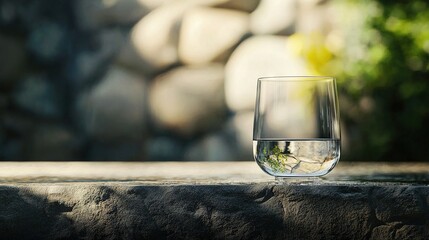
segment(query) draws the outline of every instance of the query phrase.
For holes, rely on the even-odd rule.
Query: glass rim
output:
[[[283,81],[287,82],[302,81],[334,81],[335,79],[334,77],[330,76],[266,76],[258,78],[258,81]]]

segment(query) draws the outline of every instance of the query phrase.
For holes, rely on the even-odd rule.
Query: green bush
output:
[[[343,51],[336,59],[334,74],[338,76],[340,96],[344,126],[344,136],[348,138],[348,153],[344,158],[350,160],[409,161],[422,161],[429,160],[429,10],[427,1],[384,1],[356,0],[345,3],[345,18],[349,15],[350,19],[345,19],[344,32],[345,38]]]

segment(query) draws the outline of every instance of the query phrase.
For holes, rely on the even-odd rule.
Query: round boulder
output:
[[[210,129],[221,124],[225,113],[224,92],[224,69],[222,65],[218,64],[195,67],[180,67],[172,70],[156,78],[150,88],[149,100],[151,113],[157,123],[161,126],[174,131],[185,136]]]
[[[227,123],[224,131],[227,135],[229,139],[231,139],[235,142],[234,145],[236,149],[235,151],[237,155],[237,160],[253,160],[253,129],[254,111],[243,111],[235,114]]]
[[[257,79],[260,77],[269,76],[304,75],[308,74],[305,61],[294,53],[294,46],[289,42],[287,37],[277,36],[255,36],[246,40],[238,46],[229,59],[226,65],[225,74],[225,87],[226,103],[229,108],[234,111],[245,110],[253,110],[255,102]]]
[[[100,28],[112,25],[125,25],[132,24],[136,22],[164,1],[160,1],[148,0],[90,0],[92,1],[84,0],[78,0],[74,2],[74,11],[76,16],[77,24],[81,29],[88,30],[96,30]]]
[[[178,1],[163,5],[152,11],[138,22],[131,31],[128,43],[124,45],[118,58],[118,62],[127,66],[131,67],[148,74],[153,74],[170,66],[179,62],[178,49],[179,34],[182,19],[186,11],[197,6],[203,6],[212,5],[218,0],[190,0],[186,1]]]
[[[58,88],[44,75],[30,75],[20,82],[15,89],[12,94],[12,99],[15,106],[22,110],[33,114],[40,117],[51,118],[58,118],[62,116],[64,110],[63,109],[64,102],[58,91]]]
[[[297,5],[296,0],[262,0],[257,8],[251,15],[250,21],[250,25],[252,33],[257,34],[274,34],[289,35],[293,33],[295,25],[296,14],[297,10]]]
[[[80,121],[88,135],[100,141],[135,140],[141,139],[144,133],[145,115],[145,82],[143,78],[128,71],[117,67],[112,67],[101,81],[90,91],[80,97],[77,107],[81,117]]]
[[[226,137],[226,135],[221,132],[208,135],[204,137],[198,141],[189,146],[185,154],[184,159],[187,161],[229,161],[236,160],[236,148],[232,141]]]
[[[248,14],[239,11],[202,7],[191,9],[186,13],[184,18],[182,24],[179,42],[179,56],[183,63],[190,64],[202,64],[217,61],[223,61],[228,57],[232,49],[248,31]]]

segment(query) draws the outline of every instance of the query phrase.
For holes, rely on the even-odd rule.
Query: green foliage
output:
[[[391,1],[349,0],[345,11],[355,11],[360,13],[359,17],[345,26],[345,44],[343,52],[337,61],[341,67],[337,73],[342,111],[342,117],[345,122],[347,135],[350,141],[348,159],[353,160],[414,161],[429,160],[429,147],[427,146],[429,135],[429,12],[428,2],[422,0],[412,1]]]
[[[267,163],[273,171],[278,172],[286,172],[286,171],[291,169],[291,166],[288,165],[288,158],[291,157],[290,155],[283,153],[281,149],[276,144],[271,150],[267,150],[266,146],[262,151],[263,153],[263,161]]]

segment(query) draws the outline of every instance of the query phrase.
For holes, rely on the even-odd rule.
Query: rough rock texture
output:
[[[0,176],[0,230],[2,239],[429,239],[429,220],[428,216],[429,180],[427,173],[428,164],[407,164],[397,165],[375,164],[344,164],[337,167],[333,173],[321,179],[293,179],[286,181],[276,181],[265,175],[252,162],[184,163],[16,163],[2,162]],[[370,181],[346,181],[338,180],[342,174],[355,177],[365,175]],[[383,182],[372,181],[379,174],[392,174],[397,177]],[[406,182],[407,174],[419,176],[420,181]]]
[[[97,185],[86,184],[35,186],[0,186],[0,211],[1,235],[8,239],[73,239],[77,238],[96,239],[256,239],[400,239],[411,237],[415,239],[424,239],[429,237],[427,230],[428,224],[427,218],[420,217],[428,214],[427,205],[422,205],[422,209],[407,218],[397,219],[393,222],[379,220],[374,213],[374,209],[381,205],[389,205],[401,195],[392,195],[387,199],[375,204],[371,200],[374,194],[384,194],[393,188],[399,191],[409,191],[418,192],[416,198],[421,198],[429,195],[429,189],[425,187],[397,186],[393,187],[343,186],[332,184],[319,186],[294,184],[286,185],[267,184],[249,185],[196,185],[158,186],[105,184]],[[398,210],[406,209],[401,206]]]

